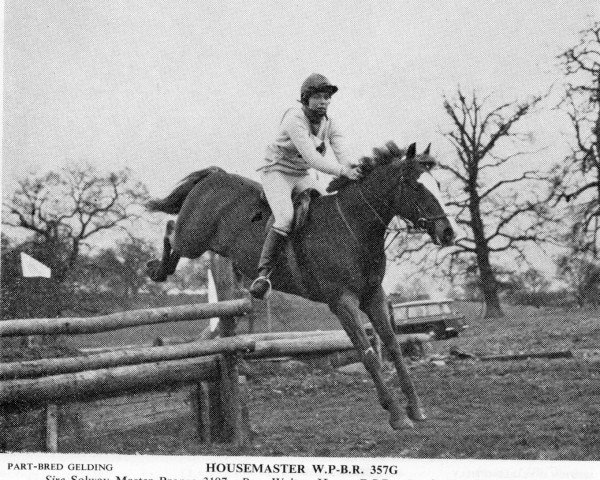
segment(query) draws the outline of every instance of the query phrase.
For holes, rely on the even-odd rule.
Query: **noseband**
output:
[[[434,216],[426,216],[424,211],[420,205],[413,199],[411,197],[411,200],[417,209],[423,216],[417,219],[415,226],[417,230],[426,231],[430,225],[433,226],[434,221],[446,218],[445,214]]]

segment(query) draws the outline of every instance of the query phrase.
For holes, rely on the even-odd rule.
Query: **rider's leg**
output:
[[[277,171],[273,171],[262,174],[261,178],[266,197],[275,218],[274,224],[267,234],[259,262],[259,277],[251,284],[250,293],[256,298],[262,298],[270,288],[269,278],[280,251],[284,248],[287,235],[291,230],[293,222],[294,211],[291,196],[296,183],[296,179]]]
[[[284,247],[287,237],[287,233],[278,230],[274,228],[270,228],[267,234],[263,247],[259,263],[259,276],[252,284],[249,290],[252,296],[256,298],[263,298],[271,286],[269,279],[280,252]]]

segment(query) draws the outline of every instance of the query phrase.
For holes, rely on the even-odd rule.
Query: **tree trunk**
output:
[[[230,259],[211,252],[210,255],[210,268],[212,272],[217,294],[218,301],[245,298],[244,286],[243,283],[232,262]],[[253,333],[255,321],[258,313],[253,310],[244,315],[244,320],[248,322],[248,328],[247,333]]]
[[[481,263],[479,263],[480,273],[481,289],[484,297],[485,305],[485,311],[484,318],[497,318],[505,316],[500,305],[497,289],[497,283],[493,272],[489,264],[489,259],[487,259],[483,262],[485,266],[483,269]]]
[[[496,318],[503,317],[504,315],[500,305],[497,289],[497,283],[490,261],[490,253],[485,235],[484,227],[479,206],[480,200],[474,185],[470,188],[471,200],[469,207],[471,216],[471,223],[476,247],[476,254],[479,271],[480,281],[480,287],[484,296],[485,308],[484,318]],[[477,176],[472,176],[475,182]]]
[[[236,277],[233,270],[233,266],[230,259],[211,252],[210,257],[210,264],[217,293],[218,301],[238,299],[244,296],[239,291],[240,289]]]

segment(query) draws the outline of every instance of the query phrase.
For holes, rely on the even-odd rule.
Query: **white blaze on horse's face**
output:
[[[421,174],[417,180],[420,183],[437,199],[449,222],[455,232],[459,231],[458,230],[457,225],[454,219],[450,214],[442,198],[442,195],[438,185],[437,181],[429,171],[426,171]]]
[[[442,195],[437,182],[433,176],[430,172],[426,171],[421,174],[417,180],[417,182],[422,184],[437,200],[446,215],[448,216],[448,212],[442,199]]]

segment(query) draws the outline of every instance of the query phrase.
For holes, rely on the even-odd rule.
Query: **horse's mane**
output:
[[[399,148],[394,141],[390,141],[380,148],[374,148],[372,156],[365,156],[361,158],[358,163],[362,171],[364,176],[368,176],[372,171],[381,166],[387,165],[391,163],[395,160],[398,160],[405,156],[407,150]],[[354,182],[346,177],[338,177],[331,181],[327,188],[327,192],[334,192],[339,190],[349,184]]]

